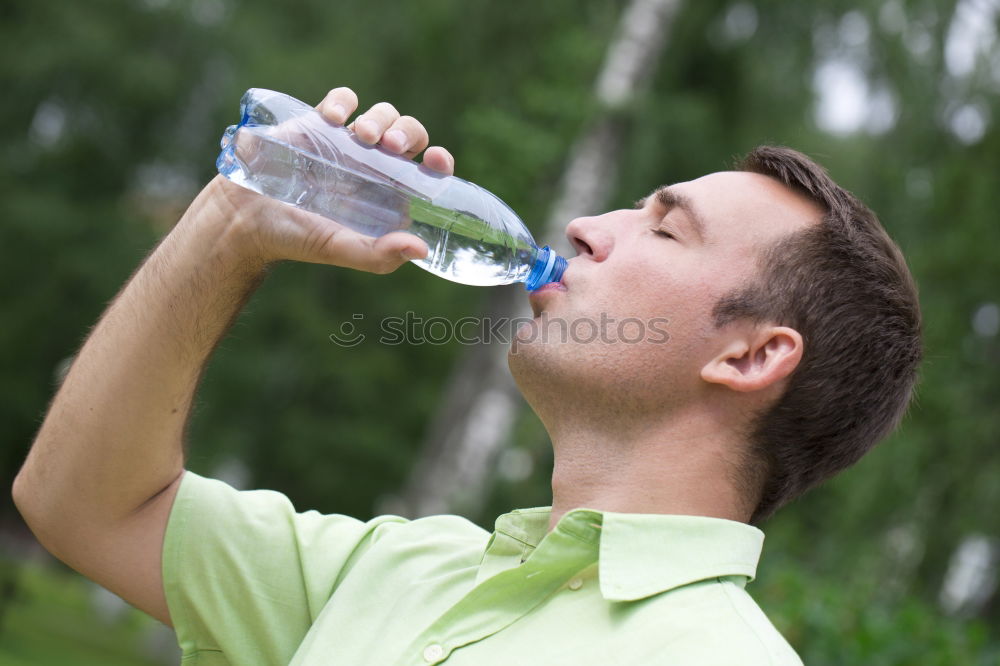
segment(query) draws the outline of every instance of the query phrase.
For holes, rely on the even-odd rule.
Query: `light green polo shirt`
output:
[[[412,521],[388,515],[364,522],[346,516],[297,513],[284,495],[270,491],[236,491],[226,484],[186,473],[169,519],[163,554],[163,575],[168,604],[186,666],[257,665],[368,666],[445,664],[449,666],[588,665],[790,665],[802,663],[743,588],[754,576],[763,541],[762,531],[742,523],[692,516],[613,513],[579,509],[566,513],[549,533],[549,508],[518,510],[500,517],[492,534],[458,516],[436,516]]]

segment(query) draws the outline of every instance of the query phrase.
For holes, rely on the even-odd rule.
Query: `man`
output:
[[[209,355],[271,262],[292,259],[385,273],[428,251],[421,240],[401,232],[372,240],[215,178],[111,304],[75,359],[14,485],[15,502],[42,543],[60,559],[175,629],[186,657],[196,664],[796,664],[799,659],[743,589],[754,574],[764,534],[750,524],[855,461],[896,425],[907,405],[921,354],[916,291],[901,256],[869,211],[804,157],[786,149],[758,149],[739,171],[718,173],[657,190],[634,208],[571,221],[566,232],[577,251],[562,280],[530,296],[536,319],[520,330],[510,369],[551,436],[555,453],[552,508],[522,510],[500,517],[492,535],[456,516],[409,521],[387,515],[365,523],[341,516],[295,513],[284,496],[268,491],[241,492],[184,471],[183,432],[198,381]],[[605,339],[586,344],[537,333],[552,322],[668,318],[669,340],[651,335],[631,344]],[[412,158],[428,145],[421,123],[382,103],[357,118],[352,126],[361,138]],[[331,122],[343,124],[358,106],[353,91],[331,90],[319,108]],[[454,171],[450,153],[436,146],[424,152],[424,164],[445,174]]]

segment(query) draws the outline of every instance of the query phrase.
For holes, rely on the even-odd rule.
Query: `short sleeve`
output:
[[[407,521],[389,515],[365,522],[341,515],[323,515],[313,511],[298,514],[286,496],[273,491],[237,491],[225,483],[186,472],[171,511],[164,540],[162,572],[168,606],[185,665],[286,664],[290,659],[351,564],[370,547],[380,524]]]

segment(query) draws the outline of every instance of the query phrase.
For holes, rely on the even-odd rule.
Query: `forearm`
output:
[[[183,470],[183,434],[200,374],[211,352],[263,274],[265,265],[242,250],[233,212],[210,190],[227,185],[215,181],[205,190],[117,296],[81,348],[51,406],[15,486],[15,499],[33,528],[80,525],[120,521],[176,479]]]

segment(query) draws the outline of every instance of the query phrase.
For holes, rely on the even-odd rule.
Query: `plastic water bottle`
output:
[[[547,246],[539,248],[521,219],[495,195],[472,183],[453,176],[445,176],[379,147],[364,144],[347,128],[330,124],[314,108],[287,95],[263,89],[250,89],[241,98],[241,122],[226,129],[217,163],[218,171],[231,181],[262,194],[325,217],[365,235],[377,237],[393,231],[405,231],[422,238],[430,248],[427,258],[413,260],[417,265],[444,278],[466,284],[484,286],[524,282],[529,291],[560,279],[567,262]]]

